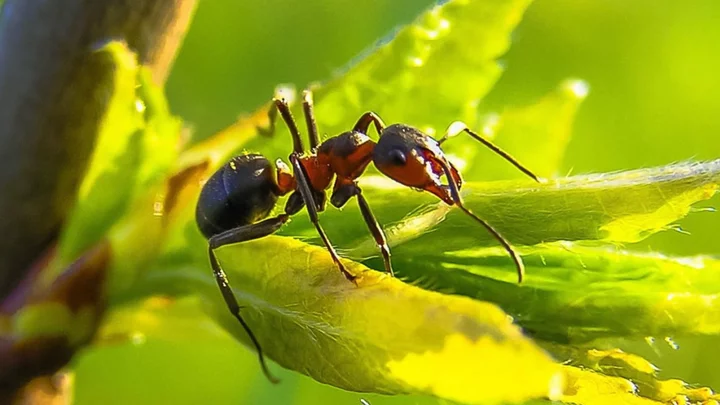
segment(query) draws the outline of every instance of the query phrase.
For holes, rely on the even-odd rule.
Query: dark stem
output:
[[[196,0],[5,0],[0,15],[0,93],[2,100],[0,113],[0,236],[0,301],[15,287],[35,259],[53,243],[72,205],[94,145],[99,122],[104,112],[112,90],[110,83],[112,68],[106,58],[90,52],[96,45],[109,39],[123,39],[138,53],[141,62],[151,67],[155,79],[160,85],[164,82],[196,4]]]

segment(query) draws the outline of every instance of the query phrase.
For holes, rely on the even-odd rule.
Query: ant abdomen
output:
[[[200,194],[196,211],[196,219],[198,226],[205,237],[209,238],[224,231],[256,222],[267,217],[276,204],[278,197],[278,188],[275,180],[274,167],[268,159],[259,154],[245,154],[233,158],[212,175],[207,181]]]

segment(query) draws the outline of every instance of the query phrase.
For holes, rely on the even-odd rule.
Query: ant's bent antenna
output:
[[[501,244],[511,257],[515,264],[518,276],[518,282],[521,283],[523,281],[525,270],[522,260],[515,250],[506,239],[489,224],[485,221],[478,217],[464,205],[460,195],[458,186],[451,173],[450,168],[448,163],[440,159],[439,158],[438,162],[442,168],[448,180],[451,196],[453,201],[460,209],[479,223]]]
[[[473,138],[483,144],[494,152],[502,157],[528,176],[537,182],[542,184],[542,181],[532,172],[509,154],[497,146],[489,140],[470,130],[464,122],[456,121],[449,126],[445,134],[437,143],[441,144],[448,139],[457,135],[462,132],[465,132]]]

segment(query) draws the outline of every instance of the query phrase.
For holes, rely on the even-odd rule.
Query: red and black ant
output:
[[[306,154],[298,128],[285,99],[275,99],[271,118],[279,111],[290,131],[293,141],[293,152],[288,156],[293,171],[281,160],[277,160],[274,167],[267,158],[259,154],[245,154],[234,157],[209,178],[201,191],[196,210],[196,222],[209,243],[208,252],[215,279],[230,311],[244,328],[256,349],[263,372],[273,382],[277,381],[270,373],[264,360],[260,344],[240,314],[240,307],[234,296],[226,276],[217,259],[214,250],[223,246],[260,238],[274,233],[294,214],[306,206],[311,221],[341,273],[352,282],[356,278],[345,268],[319,222],[318,213],[325,209],[327,190],[335,177],[330,203],[337,208],[343,207],[352,197],[356,197],[363,217],[382,255],[386,273],[393,275],[389,248],[382,229],[376,220],[357,182],[371,161],[381,173],[406,186],[430,192],[449,205],[455,205],[487,229],[503,246],[515,262],[520,282],[525,271],[522,260],[508,242],[488,224],[465,207],[460,195],[462,180],[458,171],[446,157],[440,146],[451,137],[465,132],[485,145],[537,181],[537,177],[508,154],[461,123],[453,123],[443,137],[438,141],[414,128],[403,124],[386,125],[373,111],[363,114],[352,129],[320,143],[313,111],[312,94],[307,89],[303,94],[303,108],[310,141],[310,151]],[[272,218],[267,218],[275,206],[278,198],[292,192],[285,205],[284,213]],[[374,142],[367,134],[370,124],[374,126],[379,135],[379,142]],[[444,185],[440,180],[444,176],[448,184]]]

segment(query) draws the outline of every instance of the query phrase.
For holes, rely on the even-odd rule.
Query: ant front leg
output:
[[[536,175],[509,154],[487,139],[469,129],[465,123],[458,121],[451,123],[443,137],[436,142],[440,145],[448,139],[456,136],[461,133],[465,132],[473,138],[483,144],[494,152],[502,157],[521,171],[537,182],[542,182]]]
[[[294,144],[294,151],[298,153],[303,153],[303,148],[298,129],[289,107],[288,101],[283,97],[279,98],[274,98],[267,114],[268,123],[267,126],[256,126],[256,130],[263,136],[271,136],[275,134],[277,117],[279,112],[286,123],[292,135]],[[316,148],[319,144],[319,137],[313,109],[312,94],[310,90],[303,91],[303,108],[310,139],[310,146],[311,150]]]
[[[271,127],[274,131],[274,121],[278,111],[282,116],[291,134],[293,141],[293,152],[301,156],[305,152],[302,140],[295,120],[291,112],[287,100],[283,98],[277,99],[273,99],[274,107],[269,114],[272,123]],[[310,151],[314,151],[320,144],[318,131],[314,111],[312,93],[309,89],[303,92],[303,112],[307,126],[310,143]]]
[[[225,273],[222,269],[215,254],[215,250],[223,246],[252,240],[264,237],[274,233],[289,219],[288,215],[284,214],[276,217],[264,220],[258,223],[238,227],[221,233],[214,236],[209,239],[209,243],[208,252],[215,279],[222,294],[224,300],[228,308],[232,314],[240,323],[249,337],[256,349],[263,372],[271,382],[276,383],[280,381],[271,374],[265,362],[263,353],[259,342],[249,327],[240,314],[240,307],[234,295]]]
[[[386,273],[394,277],[394,274],[391,263],[391,255],[385,234],[380,226],[371,210],[369,205],[360,188],[355,182],[344,184],[336,188],[331,197],[331,202],[335,207],[340,208],[345,205],[350,198],[356,196],[360,210],[364,220],[374,239],[382,255]]]
[[[374,124],[376,130],[379,136],[386,126],[380,117],[374,112],[370,111],[363,114],[358,120],[353,129],[353,131],[362,133],[367,135],[367,132],[371,124]]]
[[[354,282],[356,277],[346,270],[332,244],[320,224],[318,215],[317,204],[313,196],[313,191],[309,184],[308,177],[296,153],[294,153],[290,155],[290,161],[293,166],[298,189],[304,201],[311,221],[315,227],[318,233],[335,263],[343,275],[349,280]]]

